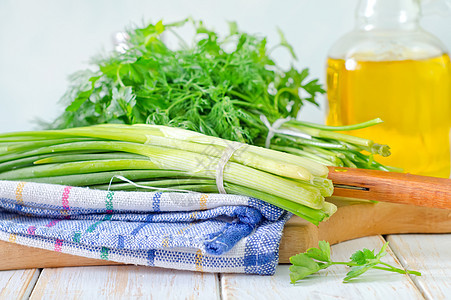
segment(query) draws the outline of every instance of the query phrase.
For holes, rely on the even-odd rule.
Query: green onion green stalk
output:
[[[216,181],[216,172],[225,151],[232,145],[230,141],[178,128],[155,125],[118,125],[109,124],[58,130],[35,131],[0,134],[0,180],[21,180],[34,182],[82,186],[98,189],[125,190],[146,190],[142,187],[150,187],[154,190],[174,189],[201,192],[218,192]],[[333,194],[333,186],[331,180],[327,179],[328,169],[323,164],[301,156],[246,144],[240,144],[224,166],[223,177],[225,192],[232,194],[239,194],[255,197],[289,211],[315,224],[328,219],[336,210],[336,206],[324,200]],[[123,176],[137,185],[122,181],[116,175]]]

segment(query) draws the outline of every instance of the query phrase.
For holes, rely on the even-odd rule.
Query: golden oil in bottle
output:
[[[439,56],[419,59],[389,60],[385,61],[367,60],[363,57],[356,57],[349,59],[337,59],[329,58],[327,65],[327,95],[329,105],[326,124],[335,126],[353,124],[380,117],[385,123],[364,129],[351,132],[351,134],[371,139],[379,143],[387,144],[391,147],[392,155],[386,158],[378,157],[378,161],[384,164],[401,168],[410,173],[440,177],[450,177],[450,140],[451,118],[451,68],[450,59],[447,53]]]

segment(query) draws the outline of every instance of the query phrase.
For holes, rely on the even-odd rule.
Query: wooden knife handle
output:
[[[337,167],[329,167],[329,177],[337,186],[334,190],[334,196],[354,198],[379,201],[447,209],[451,209],[451,180],[449,179],[414,175],[406,173],[400,173],[372,170]],[[364,188],[366,190],[347,188],[352,187]]]

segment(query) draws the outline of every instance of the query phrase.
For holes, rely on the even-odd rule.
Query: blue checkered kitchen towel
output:
[[[162,192],[136,192],[104,191],[68,186],[22,182],[0,181],[0,240],[81,256],[133,264],[209,272],[230,272],[269,275],[274,274],[278,259],[278,250],[284,224],[291,215],[283,210],[254,198],[236,195]]]

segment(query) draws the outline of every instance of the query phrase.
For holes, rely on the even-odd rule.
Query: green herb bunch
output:
[[[271,142],[271,148],[305,157],[327,165],[368,168],[390,170],[373,160],[372,153],[389,155],[388,146],[375,144],[370,140],[352,137],[334,131],[357,129],[376,124],[381,120],[374,120],[361,125],[338,128],[323,126],[294,120],[305,101],[318,105],[315,97],[324,92],[317,79],[310,80],[308,69],[298,70],[293,64],[289,70],[282,70],[270,56],[274,49],[280,47],[287,49],[293,60],[297,59],[293,50],[279,30],[281,42],[269,50],[266,38],[238,31],[236,23],[229,23],[229,34],[223,37],[205,27],[203,23],[187,19],[180,22],[169,24],[158,23],[127,31],[127,40],[120,51],[113,51],[107,56],[93,61],[94,68],[76,73],[71,78],[70,87],[62,100],[67,109],[49,128],[60,129],[107,123],[132,124],[143,123],[178,127],[229,140],[264,146],[269,130],[260,118],[264,115],[271,124],[281,118],[293,118],[280,128],[302,133],[307,137],[278,132]],[[178,35],[178,28],[192,23],[195,33],[189,45]],[[181,47],[175,50],[170,48],[165,41],[170,36],[178,38]],[[371,155],[366,155],[361,152],[366,150]]]
[[[304,100],[316,104],[315,95],[324,92],[316,80],[306,82],[308,70],[297,71],[293,66],[287,73],[280,70],[269,56],[266,39],[260,37],[239,32],[235,23],[230,23],[230,33],[221,40],[216,32],[207,29],[201,22],[193,22],[195,28],[194,45],[189,46],[182,42],[183,48],[173,51],[163,42],[165,33],[175,32],[171,29],[189,22],[186,20],[178,23],[165,25],[161,22],[128,32],[129,39],[124,52],[113,52],[109,57],[96,60],[98,72],[84,71],[72,76],[73,83],[71,88],[64,98],[68,106],[65,113],[54,124],[59,128],[75,127],[105,123],[146,123],[180,127],[209,135],[242,142],[253,142],[266,134],[267,128],[260,122],[259,115],[264,114],[271,122],[282,116],[290,116],[295,117]],[[298,91],[301,87],[311,96],[301,100]],[[282,41],[280,45],[292,50],[281,33]],[[292,105],[291,111],[286,107]]]

